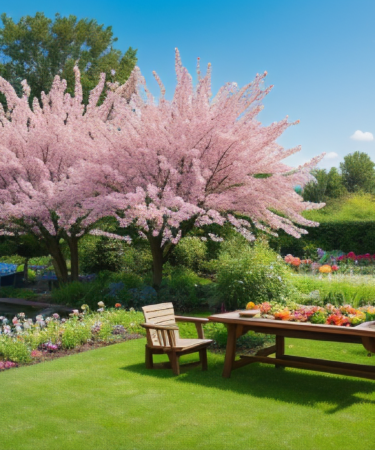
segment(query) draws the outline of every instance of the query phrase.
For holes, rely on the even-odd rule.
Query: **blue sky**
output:
[[[265,108],[258,117],[265,125],[289,115],[290,120],[300,119],[300,124],[287,130],[278,142],[286,148],[301,145],[302,151],[288,160],[293,165],[303,163],[315,155],[325,152],[332,157],[321,162],[322,167],[338,166],[344,155],[357,150],[366,152],[375,160],[375,100],[375,2],[368,0],[349,1],[345,0],[266,0],[258,1],[185,0],[165,1],[125,0],[97,1],[66,0],[57,3],[45,0],[15,0],[1,4],[0,12],[5,12],[17,21],[21,16],[41,11],[52,18],[56,12],[65,15],[94,18],[100,23],[111,25],[118,40],[115,47],[125,50],[130,46],[138,49],[139,65],[153,94],[159,93],[151,71],[156,70],[171,96],[175,85],[174,62],[174,48],[179,47],[183,63],[190,71],[194,72],[197,56],[201,57],[202,66],[212,62],[213,93],[226,81],[236,81],[240,86],[252,80],[257,72],[268,71],[266,85],[274,84],[274,88],[265,101]]]

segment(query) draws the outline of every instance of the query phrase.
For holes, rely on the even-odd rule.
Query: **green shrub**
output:
[[[239,308],[244,308],[248,302],[252,301],[256,304],[266,301],[276,300],[279,301],[295,298],[297,294],[296,290],[290,281],[290,273],[288,268],[280,256],[270,249],[264,241],[259,240],[252,246],[243,247],[239,254],[236,244],[236,240],[223,246],[223,250],[216,264],[217,270],[217,289],[219,302],[224,302],[226,309],[231,310]]]
[[[106,238],[92,238],[91,236],[80,244],[80,266],[83,273],[97,273],[106,270],[114,272],[120,271],[123,266],[124,246],[123,242]]]
[[[0,336],[0,356],[2,356],[4,360],[9,360],[18,363],[28,363],[31,359],[30,354],[30,350],[28,346],[25,342],[20,341],[15,338],[9,338],[5,336]]]
[[[174,264],[192,269],[194,271],[200,271],[204,270],[206,259],[207,261],[207,244],[198,237],[194,236],[182,238],[175,248],[174,248],[172,257]]]
[[[124,250],[123,262],[123,266],[125,271],[131,272],[142,275],[150,271],[152,267],[152,255],[147,242],[140,244],[127,246]]]
[[[190,269],[183,267],[173,268],[169,270],[167,266],[167,273],[163,280],[162,285],[158,293],[158,302],[173,302],[175,309],[182,312],[191,310],[202,306],[206,302],[202,294],[201,283],[207,281],[202,279]]]
[[[70,283],[64,284],[59,287],[52,290],[52,298],[54,303],[69,305],[78,307],[85,303],[89,305],[90,307],[102,299],[102,295],[97,291],[98,285],[96,282],[84,283],[77,281],[75,281]]]

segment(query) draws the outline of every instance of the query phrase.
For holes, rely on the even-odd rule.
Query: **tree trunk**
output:
[[[61,250],[58,240],[58,238],[51,238],[46,240],[47,248],[52,257],[53,267],[54,265],[56,275],[60,283],[68,283],[68,272],[66,262]]]
[[[28,283],[28,260],[30,259],[26,258],[24,262],[24,265],[23,276],[25,284]]]
[[[153,261],[153,287],[157,289],[160,287],[162,281],[163,267],[163,248],[161,248],[161,238],[157,237],[150,236],[148,239],[150,244]]]
[[[70,250],[71,258],[71,281],[78,281],[79,279],[79,267],[78,246],[78,238],[74,236],[66,237],[66,239]]]

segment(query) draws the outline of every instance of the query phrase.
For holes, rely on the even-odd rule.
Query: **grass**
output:
[[[292,277],[292,282],[299,291],[304,294],[308,294],[314,291],[319,290],[320,298],[326,303],[328,302],[342,304],[351,304],[356,307],[368,304],[375,304],[375,277],[363,275],[355,276],[335,275],[330,279],[326,276],[321,279],[317,276],[309,275],[300,275],[294,274]]]
[[[282,449],[327,450],[345,449],[370,450],[373,446],[375,383],[371,381],[290,369],[278,370],[265,365],[253,364],[233,372],[231,379],[222,379],[223,355],[209,353],[209,372],[202,372],[198,367],[184,372],[178,377],[173,377],[170,370],[146,370],[144,366],[144,338],[56,360],[52,362],[25,367],[0,373],[3,394],[0,406],[0,441],[2,450],[29,450],[37,448],[41,450],[100,450],[239,449],[266,450]],[[288,353],[344,360],[375,365],[375,358],[368,358],[364,349],[358,345],[303,341],[288,339],[285,345]],[[188,355],[187,360],[195,359],[195,355]]]
[[[375,196],[370,194],[353,194],[337,199],[330,199],[326,207],[320,210],[313,210],[304,212],[304,216],[310,220],[321,222],[350,221],[354,220],[357,221],[375,221]]]

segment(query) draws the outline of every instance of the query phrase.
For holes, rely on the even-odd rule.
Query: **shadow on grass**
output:
[[[319,403],[324,403],[328,407],[323,411],[328,414],[332,414],[359,403],[369,403],[375,406],[375,401],[363,397],[373,394],[375,390],[375,383],[370,380],[363,380],[356,378],[347,378],[337,375],[305,371],[298,371],[294,369],[277,369],[273,367],[255,363],[234,371],[229,379],[223,379],[222,374],[223,365],[214,362],[205,373],[199,368],[182,370],[180,376],[175,377],[170,369],[146,369],[144,363],[124,367],[120,369],[161,379],[171,379],[178,383],[189,383],[207,388],[221,389],[252,397],[272,399],[289,403],[312,407]]]

